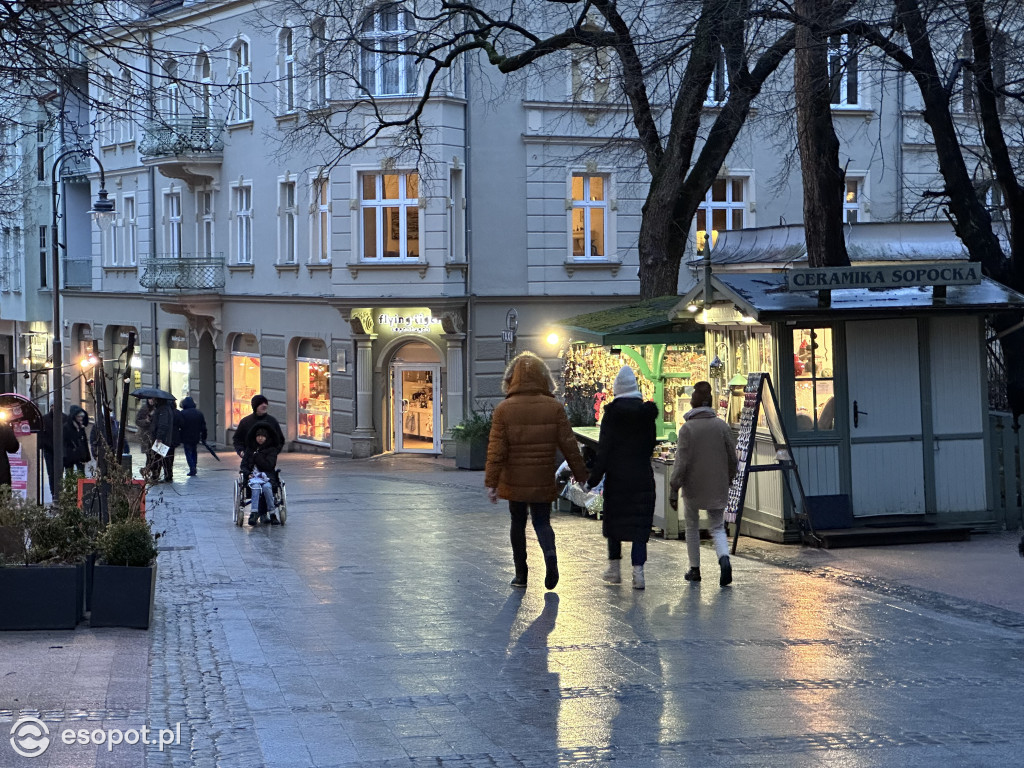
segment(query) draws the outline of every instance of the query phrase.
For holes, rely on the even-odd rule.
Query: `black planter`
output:
[[[488,442],[487,436],[466,441],[462,440],[456,442],[456,467],[460,469],[481,470],[485,468]]]
[[[93,572],[90,623],[90,627],[122,627],[148,629],[152,621],[155,595],[156,565],[145,567],[116,566],[95,564]]]
[[[24,630],[73,629],[81,618],[84,604],[84,568],[80,565],[49,566],[31,565],[0,568],[0,630]]]

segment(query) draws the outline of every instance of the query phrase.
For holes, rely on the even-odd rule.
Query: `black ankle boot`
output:
[[[514,577],[510,583],[510,586],[525,589],[527,585],[527,568],[523,567],[522,569],[517,569]]]
[[[559,573],[557,565],[557,556],[550,556],[546,558],[546,566],[545,587],[550,590],[554,589],[556,587],[559,580]]]
[[[691,582],[701,582],[701,575],[699,567],[691,567],[684,576],[684,579]]]
[[[721,570],[720,581],[720,586],[727,586],[732,583],[732,571],[730,557],[726,555],[720,558],[719,562]]]

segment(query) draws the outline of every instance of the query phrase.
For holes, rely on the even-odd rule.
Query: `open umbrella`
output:
[[[210,453],[216,460],[220,461],[220,457],[218,455],[214,450],[206,441],[201,441],[201,445],[207,449]]]
[[[174,395],[161,389],[153,387],[141,387],[129,393],[132,396],[139,398],[155,398],[176,401],[177,399]]]

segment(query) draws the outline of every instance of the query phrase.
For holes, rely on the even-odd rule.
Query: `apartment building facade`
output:
[[[327,145],[291,143],[292,129],[306,116],[355,100],[327,75],[302,76],[297,61],[315,61],[324,32],[248,2],[163,4],[148,19],[154,52],[126,71],[97,58],[91,65],[96,97],[123,92],[136,77],[160,97],[121,118],[93,114],[94,150],[118,213],[113,227],[73,243],[90,257],[89,279],[65,284],[63,342],[74,360],[99,341],[110,374],[194,397],[219,441],[228,440],[255,392],[265,393],[293,448],[364,457],[382,451],[440,453],[447,430],[471,410],[500,397],[500,375],[510,354],[527,348],[553,359],[558,354],[547,333],[563,317],[629,302],[639,292],[637,242],[647,180],[641,157],[614,140],[626,113],[600,69],[570,54],[558,66],[507,81],[481,62],[456,69],[428,106],[422,122],[432,127],[422,155],[412,158],[385,134],[339,161]],[[865,67],[854,40],[836,39],[829,51],[837,65],[832,109],[847,171],[844,219],[850,224],[931,215],[915,208],[916,192],[935,182],[935,160],[909,84],[877,62]],[[786,112],[788,71],[779,71],[770,103],[744,128],[691,230],[694,254],[725,231],[801,220],[802,201],[791,114]],[[368,55],[358,64],[377,103],[403,110],[420,87],[418,71],[386,56]],[[408,36],[413,19],[390,6],[368,7],[360,27],[377,40]],[[717,74],[704,105],[711,117],[728,89],[723,68]],[[120,352],[133,332],[138,341],[136,366],[125,372]],[[88,398],[83,382],[66,373],[70,401]],[[680,288],[692,281],[684,269]]]

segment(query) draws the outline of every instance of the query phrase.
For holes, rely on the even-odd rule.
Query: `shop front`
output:
[[[104,362],[108,377],[115,382],[122,382],[126,376],[129,380],[129,393],[142,386],[142,360],[138,347],[139,333],[135,326],[111,325],[106,328],[104,335]],[[127,397],[127,415],[126,426],[133,426],[140,404],[140,399],[131,396]],[[120,419],[123,391],[123,387],[119,384],[112,393],[112,400],[115,406],[115,412]],[[130,334],[135,334],[136,344],[131,363],[126,369],[126,354]]]
[[[991,312],[1024,311],[1024,297],[985,278],[970,264],[958,273],[969,277],[961,282],[947,282],[948,262],[932,270],[916,265],[856,267],[828,270],[790,270],[786,272],[712,275],[708,293],[703,282],[680,299],[673,316],[693,318],[704,326],[710,359],[709,368],[721,415],[736,424],[746,374],[757,371],[769,373],[776,385],[785,426],[806,494],[828,500],[839,511],[840,527],[874,527],[884,539],[887,526],[988,526],[993,519],[988,482],[988,420],[984,320]],[[800,537],[777,472],[752,476],[744,508],[742,533],[775,541],[796,541]],[[774,448],[766,432],[757,433],[753,462],[772,463]],[[876,282],[857,282],[859,269],[865,269]],[[821,293],[823,279],[830,289]]]
[[[252,397],[261,391],[261,357],[259,343],[255,335],[242,333],[235,336],[231,341],[229,362],[230,368],[230,379],[229,428],[235,428],[243,418],[252,412],[251,401]]]
[[[297,441],[318,445],[329,446],[331,438],[331,412],[330,389],[331,374],[327,343],[320,339],[303,339],[298,342],[295,365],[297,388]]]
[[[189,376],[190,370],[188,354],[188,342],[186,330],[172,329],[165,332],[165,347],[167,356],[166,379],[166,390],[174,395],[179,402],[190,394]]]
[[[353,454],[357,458],[380,451],[400,453],[442,454],[448,422],[462,420],[463,398],[463,348],[465,336],[461,311],[438,312],[429,307],[379,307],[352,310],[351,321],[356,348],[355,370],[357,426],[352,436]]]

